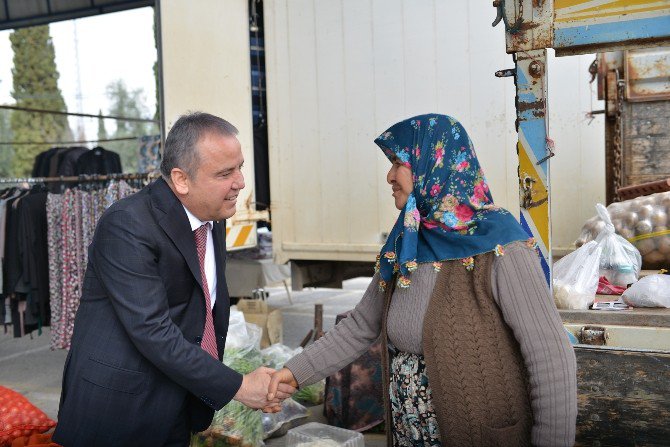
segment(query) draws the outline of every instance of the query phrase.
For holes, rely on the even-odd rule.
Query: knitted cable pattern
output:
[[[424,323],[423,342],[427,373],[433,393],[434,403],[444,446],[529,446],[532,420],[527,374],[519,346],[494,300],[490,282],[493,253],[486,253],[476,257],[473,271],[467,271],[459,261],[445,261],[437,280]]]

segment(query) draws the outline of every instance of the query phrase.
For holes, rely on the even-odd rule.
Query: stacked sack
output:
[[[668,214],[670,214],[670,192],[664,192],[620,202],[610,204],[607,209],[617,234],[631,242],[639,251],[642,258],[642,267],[648,269],[657,269],[670,267],[670,235]],[[605,227],[605,223],[600,216],[596,216],[586,221],[581,233],[575,243],[578,248],[596,238]]]

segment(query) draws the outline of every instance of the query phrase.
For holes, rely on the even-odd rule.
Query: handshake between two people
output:
[[[253,371],[243,376],[242,385],[234,397],[234,399],[250,408],[259,409],[266,413],[276,413],[281,411],[281,405],[284,400],[290,397],[298,389],[298,384],[290,370],[284,367],[280,370],[264,367],[260,367]]]

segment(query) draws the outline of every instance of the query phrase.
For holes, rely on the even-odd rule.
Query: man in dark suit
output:
[[[91,245],[80,305],[76,316],[71,348],[65,364],[58,423],[53,440],[65,446],[187,446],[191,433],[203,430],[210,424],[213,412],[234,399],[252,408],[276,411],[280,401],[296,390],[288,385],[273,402],[266,399],[272,369],[262,367],[244,377],[221,363],[229,321],[229,300],[225,278],[225,220],[235,214],[237,194],[245,186],[241,168],[244,160],[235,127],[223,119],[204,113],[194,113],[178,118],[167,137],[161,168],[162,178],[137,193],[112,205],[100,219]]]

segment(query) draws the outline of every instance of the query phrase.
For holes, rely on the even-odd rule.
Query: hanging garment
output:
[[[58,147],[54,152],[49,159],[48,172],[48,177],[54,177],[58,175],[58,169],[60,164],[61,158],[72,149],[69,147]]]
[[[68,151],[63,153],[60,157],[57,171],[58,175],[67,176],[72,176],[76,174],[76,163],[79,157],[85,153],[89,152],[89,149],[85,147],[71,147]]]
[[[51,310],[51,349],[58,349],[63,348],[65,335],[62,324],[62,316],[64,312],[63,306],[62,285],[63,277],[62,273],[63,269],[63,247],[64,243],[63,239],[62,228],[60,224],[61,210],[63,203],[64,195],[58,194],[49,194],[47,198],[48,253],[49,261],[50,308]]]
[[[32,177],[45,177],[49,175],[49,172],[51,157],[61,148],[57,147],[53,147],[37,155],[35,159],[32,171]]]
[[[46,201],[49,267],[49,284],[51,319],[51,349],[69,349],[75,317],[79,305],[83,280],[88,259],[88,247],[91,241],[98,221],[106,208],[116,201],[135,192],[125,181],[111,181],[107,186],[101,184],[95,189],[86,190],[80,189],[70,189],[61,194],[49,194]]]
[[[0,195],[0,322],[7,324],[12,324],[11,311],[9,299],[4,292],[4,276],[5,267],[4,263],[5,255],[6,226],[7,216],[7,206],[9,201],[17,196],[21,193],[21,190],[17,188],[11,188],[3,191]]]
[[[155,135],[153,136],[144,136],[139,139],[140,143],[138,162],[138,168],[139,172],[152,172],[159,169],[161,161],[160,149],[161,145],[160,135]]]
[[[81,223],[81,214],[77,215],[75,206],[76,194],[74,190],[67,190],[61,195],[49,194],[47,201],[47,216],[48,228],[50,296],[51,300],[51,349],[67,349],[73,326],[81,283],[80,271],[78,267],[76,243],[77,236],[76,229],[81,228],[81,224],[77,225],[77,218]]]
[[[22,275],[24,283],[28,289],[26,293],[27,311],[32,318],[36,319],[39,327],[49,324],[50,315],[49,306],[49,285],[47,239],[46,205],[47,193],[41,185],[36,185],[27,196],[23,197],[19,205],[19,226],[17,236],[20,242],[22,256]]]
[[[40,329],[48,320],[48,282],[42,273],[46,267],[46,254],[42,247],[45,233],[41,223],[44,217],[44,201],[46,195],[41,186],[35,186],[31,191],[24,190],[6,203],[5,246],[3,268],[3,294],[8,300],[9,308],[12,315],[13,333],[15,337],[20,337],[36,329]]]
[[[6,212],[5,245],[3,269],[4,267],[3,282],[3,290],[6,295],[13,293],[18,290],[23,291],[21,286],[22,278],[21,255],[21,248],[19,239],[16,237],[20,223],[19,218],[18,206],[22,197],[28,194],[28,190],[23,190],[15,197],[7,201]]]
[[[3,296],[4,286],[4,267],[3,267],[5,255],[6,227],[7,217],[7,206],[9,201],[17,197],[21,192],[21,190],[16,188],[10,188],[1,195],[0,202],[0,296]]]
[[[75,166],[75,175],[88,174],[98,174],[100,175],[116,173],[121,173],[122,169],[120,157],[116,152],[110,151],[99,146],[82,154],[77,160]]]

